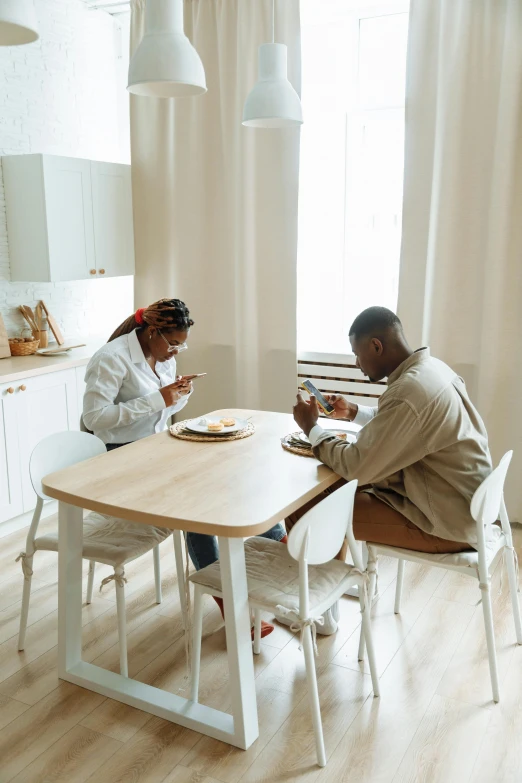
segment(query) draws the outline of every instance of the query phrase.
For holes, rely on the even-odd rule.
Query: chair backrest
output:
[[[471,501],[471,514],[477,525],[479,546],[484,540],[485,531],[500,518],[503,505],[503,490],[508,469],[514,452],[509,450],[502,458],[499,464],[480,485],[475,492]],[[509,525],[505,512],[506,520],[501,520]]]
[[[31,453],[29,468],[32,485],[37,495],[43,499],[48,499],[42,487],[42,480],[45,476],[90,458],[106,453],[106,448],[102,441],[93,435],[78,431],[67,431],[50,435],[39,442]]]
[[[293,527],[288,538],[288,552],[296,561],[306,560],[309,565],[325,563],[331,560],[337,555],[343,544],[348,529],[352,523],[354,499],[358,481],[354,480],[329,495],[304,515]]]

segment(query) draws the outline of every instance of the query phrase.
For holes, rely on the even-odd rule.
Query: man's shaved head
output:
[[[394,369],[412,353],[405,338],[401,322],[395,313],[384,307],[375,306],[366,309],[356,317],[350,329],[349,334],[351,345],[359,367],[371,380],[377,381],[389,376]]]

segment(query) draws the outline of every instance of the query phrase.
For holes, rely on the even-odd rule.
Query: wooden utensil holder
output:
[[[49,343],[48,342],[48,330],[42,330],[35,333],[34,332],[35,339],[36,337],[39,341],[39,347],[42,348],[47,348]]]

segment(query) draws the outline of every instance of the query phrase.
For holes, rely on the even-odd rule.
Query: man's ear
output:
[[[371,341],[371,345],[376,355],[380,356],[383,352],[383,346],[382,342],[378,339],[376,338],[372,338]]]

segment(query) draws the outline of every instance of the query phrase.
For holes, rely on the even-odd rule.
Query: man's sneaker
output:
[[[336,633],[338,626],[338,622],[334,611],[334,607],[337,611],[337,618],[338,616],[338,607],[336,603],[333,607],[323,614],[323,619],[324,621],[322,625],[318,623],[316,625],[316,630],[318,635],[328,636]]]

